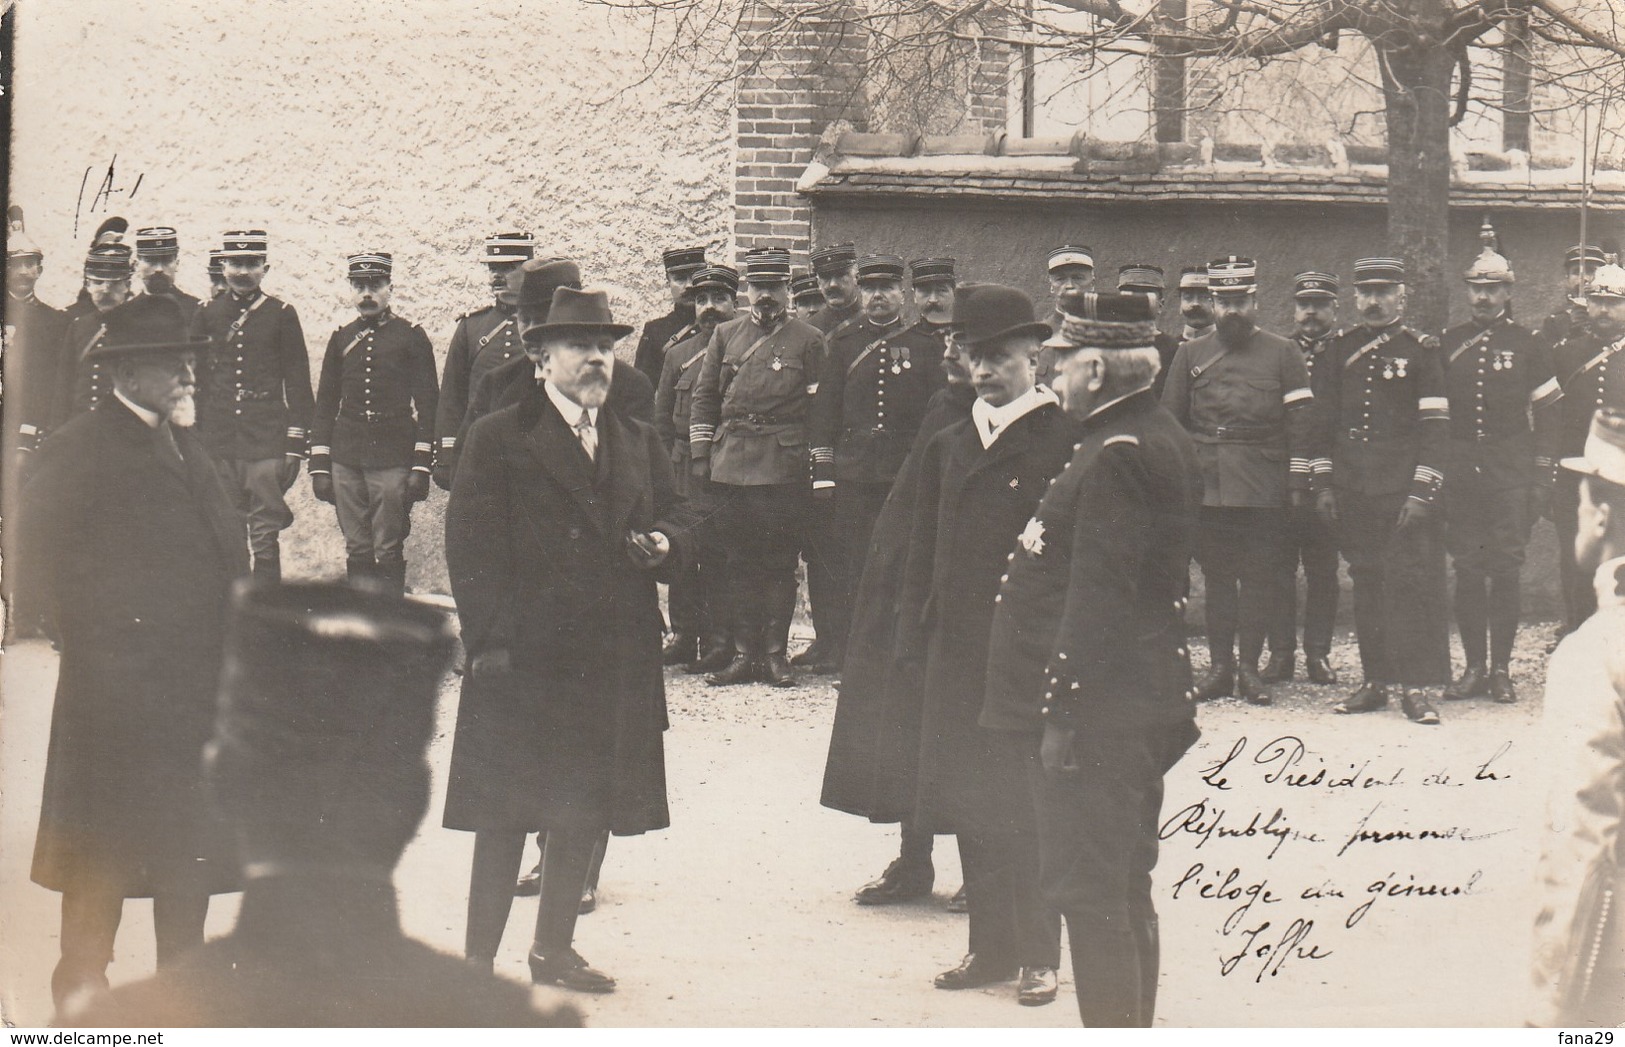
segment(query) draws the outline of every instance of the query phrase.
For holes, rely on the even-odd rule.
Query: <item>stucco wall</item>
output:
[[[574,0],[413,0],[360,4],[283,0],[222,4],[215,0],[20,0],[12,193],[47,256],[40,296],[60,306],[75,296],[85,242],[104,216],[121,213],[133,224],[174,224],[182,238],[181,288],[202,294],[208,244],[227,228],[264,227],[273,237],[267,290],[299,307],[316,370],[328,335],[347,315],[343,258],[362,248],[394,252],[397,313],[423,325],[442,354],[457,315],[488,300],[478,243],[496,228],[530,228],[547,248],[580,259],[588,282],[608,288],[617,315],[640,321],[665,309],[658,252],[673,243],[709,243],[730,256],[731,99],[726,91],[695,107],[707,70],[668,71],[640,85],[644,38],[625,16]],[[298,573],[337,573],[344,562],[331,509],[311,500],[301,479],[295,528],[284,539]],[[440,524],[443,493],[415,512],[411,584],[441,587]],[[116,155],[111,203],[94,198]]]

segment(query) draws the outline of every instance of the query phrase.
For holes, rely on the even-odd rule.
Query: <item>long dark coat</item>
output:
[[[966,417],[975,394],[968,385],[940,389],[928,406],[911,451],[903,463],[874,527],[855,600],[822,788],[821,805],[883,822],[895,822],[912,812],[914,772],[917,757],[921,681],[918,663],[901,666],[893,656],[903,568],[913,522],[916,488],[926,446],[938,431]]]
[[[468,658],[505,647],[510,653],[514,672],[490,682],[464,677],[443,825],[460,830],[578,828],[633,834],[668,826],[662,734],[667,725],[661,658],[662,625],[656,586],[670,571],[639,569],[626,553],[629,530],[662,529],[675,545],[662,568],[673,568],[684,551],[686,512],[675,491],[669,463],[652,426],[601,410],[597,464],[588,459],[571,427],[539,388],[522,401],[476,421],[468,432],[446,515],[447,563]]]
[[[922,830],[937,833],[1030,829],[1032,825],[1031,803],[1020,767],[1000,758],[993,733],[977,725],[983,706],[990,629],[1003,573],[1020,534],[1033,515],[1049,483],[1072,455],[1075,428],[1058,405],[1050,404],[1035,409],[1009,425],[989,449],[983,449],[972,417],[942,431],[928,444],[923,463],[904,578],[899,647],[905,657],[923,651],[925,664],[914,819]]]
[[[248,569],[245,536],[201,444],[186,429],[174,431],[185,464],[159,452],[158,435],[119,401],[113,399],[65,424],[41,449],[39,465],[23,495],[24,585],[55,624],[61,655],[32,880],[55,891],[97,885],[118,889],[125,897],[145,897],[197,872],[213,890],[234,890],[236,863],[232,838],[210,817],[202,788],[201,752],[213,729],[229,584]]]

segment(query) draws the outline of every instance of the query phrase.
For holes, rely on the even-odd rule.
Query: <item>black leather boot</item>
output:
[[[1340,714],[1356,714],[1379,710],[1388,704],[1388,695],[1383,684],[1367,681],[1353,695],[1333,707],[1333,712]]]
[[[1501,704],[1512,704],[1517,702],[1517,692],[1510,678],[1509,669],[1505,666],[1496,666],[1491,670],[1488,686],[1489,695],[1494,702]]]
[[[374,586],[377,573],[376,563],[369,558],[357,558],[353,557],[346,560],[346,581],[353,586],[366,587]]]
[[[701,674],[717,672],[727,667],[734,656],[733,646],[726,636],[714,636],[706,639],[702,647],[702,652],[698,660],[687,666],[685,671],[691,674]]]
[[[1329,664],[1329,656],[1325,653],[1306,653],[1306,674],[1311,682],[1320,685],[1335,684],[1338,680],[1337,674]]]
[[[736,645],[736,650],[732,660],[726,667],[707,676],[705,681],[712,686],[721,686],[757,682],[762,679],[760,659],[758,655],[744,645]]]
[[[698,641],[695,635],[682,631],[675,631],[665,643],[662,650],[662,664],[668,666],[693,664],[697,659]]]
[[[1272,651],[1265,667],[1259,675],[1260,680],[1269,683],[1290,682],[1295,677],[1295,654],[1291,652],[1280,652]]]
[[[1235,672],[1235,690],[1238,696],[1253,705],[1271,705],[1272,699],[1265,684],[1255,669],[1244,665]]]
[[[1462,700],[1475,697],[1482,697],[1489,693],[1489,674],[1483,666],[1468,666],[1460,677],[1445,689],[1442,696],[1447,700]]]
[[[1235,669],[1233,661],[1217,661],[1212,663],[1208,672],[1195,688],[1194,697],[1197,702],[1210,701],[1220,697],[1226,697],[1233,694],[1235,682]]]

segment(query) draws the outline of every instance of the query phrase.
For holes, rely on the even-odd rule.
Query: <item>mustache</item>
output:
[[[707,307],[700,310],[696,315],[696,319],[701,323],[710,322],[720,322],[723,317],[722,311],[713,307]]]

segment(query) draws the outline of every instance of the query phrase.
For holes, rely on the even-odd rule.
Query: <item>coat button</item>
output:
[[[569,531],[569,537],[573,540],[578,540],[581,536],[581,529],[578,527],[572,526]]]

